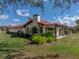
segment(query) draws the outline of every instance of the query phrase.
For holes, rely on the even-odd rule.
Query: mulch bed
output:
[[[27,57],[23,54],[16,54],[14,55],[7,55],[5,59],[50,59],[55,58],[59,58],[60,55],[58,54],[53,54],[41,55],[30,57],[32,56],[27,56]]]

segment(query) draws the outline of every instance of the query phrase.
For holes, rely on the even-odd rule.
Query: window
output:
[[[29,33],[29,28],[27,28],[27,33]]]
[[[32,34],[34,34],[38,33],[38,29],[35,25],[33,28],[32,26]]]
[[[43,33],[43,29],[44,28],[40,27],[40,33]]]

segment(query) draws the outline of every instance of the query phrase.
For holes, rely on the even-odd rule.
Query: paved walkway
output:
[[[66,37],[68,35],[60,35],[62,36],[58,36],[57,39],[60,39]]]

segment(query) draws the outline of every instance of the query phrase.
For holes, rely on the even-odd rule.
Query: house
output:
[[[75,27],[65,26],[65,33],[68,34],[75,33],[76,32],[76,28]]]
[[[0,26],[0,31],[6,31],[7,30],[7,26]]]
[[[73,29],[72,28],[60,23],[53,23],[46,20],[44,20],[38,15],[33,15],[33,17],[28,19],[28,20],[25,24],[12,27],[9,28],[9,32],[17,33],[22,34],[32,34],[30,35],[35,34],[39,34],[49,32],[51,32],[55,37],[67,35],[67,34],[72,33]]]
[[[18,33],[18,31],[20,31],[21,26],[19,25],[15,26],[9,26],[8,28],[8,32],[11,33]]]
[[[64,26],[64,24],[56,23],[49,22],[45,20],[44,20],[38,15],[33,15],[33,17],[31,18],[22,26],[21,31],[23,31],[23,33],[34,34],[39,34],[49,32],[53,32],[51,33],[55,36],[65,35],[65,30],[63,26]]]

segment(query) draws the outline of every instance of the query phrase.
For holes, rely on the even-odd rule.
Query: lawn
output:
[[[34,56],[42,55],[43,57],[43,55],[52,54],[57,54],[60,56],[56,59],[79,59],[79,33],[77,33],[71,34],[66,37],[62,39],[59,39],[55,42],[50,43],[46,43],[42,45],[39,45],[39,46],[35,44],[30,44],[28,39],[17,37],[11,37],[11,35],[7,34],[4,32],[0,32],[0,59],[10,59],[8,58],[4,58],[8,55],[17,55],[17,58],[19,55],[21,59],[23,59],[21,57],[25,56],[25,57],[29,56],[33,57]]]

